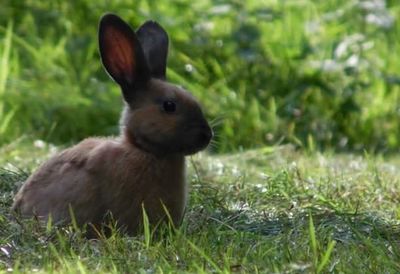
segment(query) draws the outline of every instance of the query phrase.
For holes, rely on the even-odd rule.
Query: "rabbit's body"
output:
[[[167,208],[174,223],[179,224],[184,212],[186,197],[185,168],[183,156],[170,156],[160,158],[135,147],[123,139],[99,139],[89,138],[79,144],[64,151],[52,158],[30,177],[16,197],[14,207],[18,209],[22,216],[36,216],[41,219],[47,220],[50,215],[54,223],[67,222],[71,221],[70,208],[74,210],[74,217],[78,225],[82,226],[86,223],[100,224],[107,213],[111,213],[114,220],[125,229],[129,231],[136,231],[138,225],[142,219],[142,203],[152,223],[156,223],[166,216],[163,207]],[[109,182],[113,182],[112,187]]]
[[[156,23],[151,21],[145,23],[136,33],[123,21],[115,15],[109,14],[103,17],[100,23],[99,38],[100,52],[104,66],[109,74],[120,86],[126,103],[121,120],[121,135],[117,138],[89,138],[53,157],[39,168],[27,181],[16,195],[12,209],[26,217],[35,217],[41,220],[47,220],[51,217],[52,221],[57,223],[70,222],[72,215],[80,227],[86,224],[101,225],[109,213],[119,226],[131,234],[135,233],[142,220],[142,213],[144,208],[151,224],[156,224],[169,214],[175,224],[180,224],[185,207],[187,188],[185,181],[185,156],[206,148],[213,134],[197,101],[186,91],[165,81],[166,62],[168,45],[168,37],[164,30]]]

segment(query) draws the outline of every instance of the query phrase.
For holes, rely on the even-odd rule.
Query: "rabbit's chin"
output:
[[[146,136],[135,135],[131,133],[125,132],[125,136],[128,142],[140,149],[146,152],[157,156],[180,155],[186,156],[188,155],[192,155],[200,151],[205,149],[209,143],[209,139],[202,142],[188,144],[184,142],[181,142],[173,144],[169,143],[170,144],[164,144],[155,142],[150,139],[145,137]]]
[[[182,154],[186,156],[192,155],[205,149],[208,145],[206,145],[204,146],[198,147],[188,148],[182,151]]]
[[[186,156],[188,155],[192,155],[207,148],[210,142],[210,139],[204,140],[203,138],[203,140],[198,142],[194,144],[190,144],[182,145],[181,149],[181,153]]]
[[[184,145],[180,144],[170,145],[172,144],[167,145],[151,143],[139,139],[139,143],[135,144],[137,146],[143,150],[158,156],[177,155],[181,155],[185,156],[192,155],[204,149],[208,146],[208,144],[194,145]]]

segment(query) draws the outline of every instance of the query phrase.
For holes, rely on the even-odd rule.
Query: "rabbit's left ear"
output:
[[[152,77],[162,79],[166,79],[166,67],[168,50],[169,40],[168,36],[166,32],[157,22],[153,21],[146,21],[136,32],[137,36],[141,44]]]

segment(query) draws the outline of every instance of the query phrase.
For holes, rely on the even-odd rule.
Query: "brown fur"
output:
[[[70,222],[69,205],[74,209],[74,216],[79,226],[87,223],[100,224],[107,211],[111,212],[114,219],[121,225],[129,231],[136,231],[138,225],[142,219],[142,202],[153,224],[164,217],[163,203],[168,210],[174,222],[178,225],[183,215],[185,203],[186,184],[184,178],[184,157],[178,155],[162,158],[158,158],[133,146],[122,139],[98,139],[90,138],[52,158],[30,177],[16,196],[14,206],[24,216],[34,216],[46,220],[50,214],[54,222]]]
[[[145,55],[140,47],[135,33],[128,28],[122,20],[113,15],[105,15],[100,28],[100,45],[103,62],[111,77],[120,84],[126,101],[121,120],[121,136],[117,138],[89,138],[51,158],[29,177],[16,196],[12,209],[25,217],[35,217],[44,221],[51,217],[54,223],[71,223],[71,209],[78,225],[92,224],[98,226],[102,224],[106,216],[111,213],[118,226],[133,235],[142,222],[142,208],[143,206],[152,225],[166,218],[167,210],[175,224],[180,224],[185,209],[187,188],[185,180],[185,163],[184,156],[198,151],[208,146],[212,133],[196,100],[186,91],[163,80],[152,77],[151,70],[156,71],[158,77],[164,70],[165,62],[152,59],[147,60],[152,65],[149,69],[144,61]],[[147,54],[156,54],[161,51],[160,58],[165,56],[166,45],[163,29],[151,21],[143,25],[141,35],[142,43],[147,45],[147,29],[154,30],[160,35],[150,38],[162,41],[154,48],[144,48]],[[172,112],[165,109],[165,102],[174,102],[176,108]]]

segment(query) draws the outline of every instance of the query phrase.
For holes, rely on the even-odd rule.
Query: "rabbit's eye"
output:
[[[176,104],[172,101],[164,101],[163,106],[164,110],[168,113],[172,113],[176,111]]]

